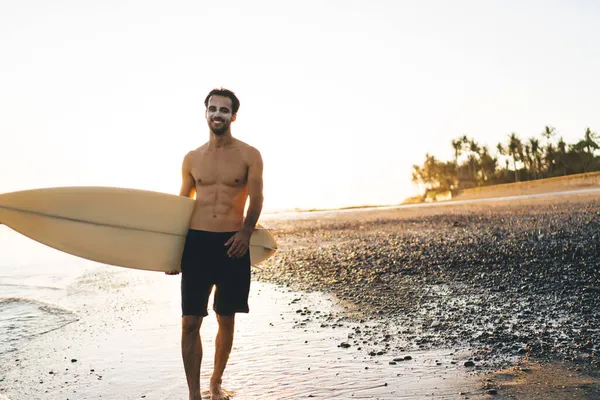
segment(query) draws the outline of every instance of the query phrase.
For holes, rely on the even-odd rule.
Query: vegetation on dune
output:
[[[455,192],[474,187],[526,181],[596,171],[600,171],[600,156],[594,155],[600,147],[600,136],[587,127],[582,139],[573,144],[567,144],[562,137],[555,139],[556,131],[554,127],[546,126],[539,136],[522,139],[514,132],[509,134],[504,142],[499,142],[494,150],[494,156],[487,146],[482,146],[474,139],[464,135],[450,141],[454,151],[453,160],[444,162],[427,153],[423,165],[413,165],[412,181],[417,184],[423,184],[427,193]]]

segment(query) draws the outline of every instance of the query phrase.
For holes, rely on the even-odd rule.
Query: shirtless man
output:
[[[200,329],[203,318],[208,315],[207,305],[212,286],[216,287],[213,308],[217,315],[218,329],[215,345],[214,371],[210,380],[210,400],[220,400],[229,398],[221,387],[223,374],[232,348],[235,313],[240,312],[247,313],[250,276],[249,241],[261,212],[263,199],[262,160],[259,151],[245,143],[232,137],[230,126],[236,119],[239,101],[233,92],[225,89],[215,89],[208,94],[205,101],[206,110],[205,115],[210,131],[209,141],[189,153],[183,159],[181,196],[196,197],[194,210],[190,222],[181,264],[182,326],[182,355],[189,391],[189,400],[201,400],[200,383],[200,370],[202,355]],[[249,198],[249,205],[245,219],[244,210]]]

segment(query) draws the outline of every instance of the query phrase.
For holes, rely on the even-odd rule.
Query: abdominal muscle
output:
[[[244,220],[244,212],[247,196],[247,191],[245,185],[241,187],[232,187],[222,184],[214,184],[210,185],[196,185],[196,197],[194,209],[189,226],[192,229],[216,232],[231,232],[241,230]]]

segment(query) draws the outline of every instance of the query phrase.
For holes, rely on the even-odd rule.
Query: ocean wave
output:
[[[8,283],[0,282],[0,286],[5,286],[23,288],[27,288],[46,289],[59,291],[60,290],[64,290],[64,287],[56,286],[38,285],[32,284]]]
[[[18,350],[24,344],[28,341],[36,337],[61,328],[69,324],[78,320],[77,315],[72,311],[56,305],[42,302],[34,299],[15,297],[10,297],[6,298],[0,298],[0,335],[3,339],[0,343],[0,357],[4,354]]]
[[[37,305],[43,308],[45,311],[53,313],[68,313],[73,314],[73,311],[67,309],[56,305],[40,301],[35,299],[19,297],[5,297],[0,299],[0,307],[5,304],[28,304]]]

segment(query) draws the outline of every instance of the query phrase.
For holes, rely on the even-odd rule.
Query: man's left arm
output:
[[[242,256],[248,251],[250,238],[254,231],[262,210],[263,202],[263,163],[261,155],[258,150],[251,148],[249,162],[247,184],[248,189],[249,205],[242,229],[227,242],[226,245],[232,244],[227,253],[232,257],[238,258]]]

